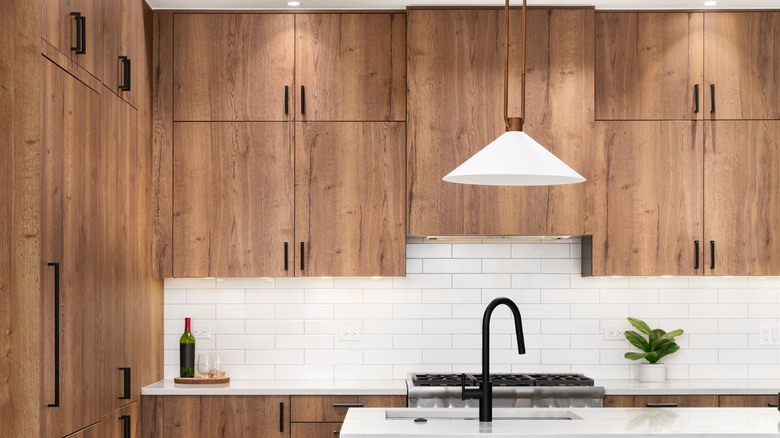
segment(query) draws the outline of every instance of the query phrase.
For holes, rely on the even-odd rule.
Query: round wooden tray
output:
[[[184,384],[222,384],[230,382],[230,377],[221,377],[209,378],[197,377],[189,378],[175,377],[174,380],[175,383]]]

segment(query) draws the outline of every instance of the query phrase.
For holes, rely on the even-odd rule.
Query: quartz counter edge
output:
[[[640,382],[636,380],[595,380],[595,385],[605,387],[605,395],[744,395],[777,395],[780,391],[780,379],[720,380],[681,380],[668,380],[664,382]]]
[[[142,388],[141,394],[149,396],[218,395],[403,395],[407,394],[406,382],[402,380],[356,380],[350,381],[318,380],[250,380],[234,379],[228,384],[177,384],[171,379],[165,379]]]

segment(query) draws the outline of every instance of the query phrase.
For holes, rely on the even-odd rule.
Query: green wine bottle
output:
[[[185,318],[185,331],[180,338],[180,377],[195,377],[194,371],[195,369],[194,363],[195,359],[195,339],[191,332],[191,318]]]

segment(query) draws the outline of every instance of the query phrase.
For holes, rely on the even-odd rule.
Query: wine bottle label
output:
[[[195,356],[195,344],[191,343],[181,343],[180,346],[180,368],[194,368]]]

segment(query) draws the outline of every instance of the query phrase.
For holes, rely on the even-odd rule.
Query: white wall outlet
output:
[[[603,331],[603,340],[621,340],[626,339],[624,335],[625,329],[622,327],[605,327]]]
[[[339,341],[359,341],[361,337],[361,330],[357,327],[346,327],[339,329],[338,338]]]
[[[191,332],[194,338],[199,339],[211,339],[211,333],[210,326],[198,326],[191,328]]]
[[[760,328],[759,335],[760,345],[773,346],[780,345],[780,326],[777,324],[762,324]]]

